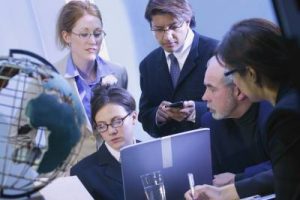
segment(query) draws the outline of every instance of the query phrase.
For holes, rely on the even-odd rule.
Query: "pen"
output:
[[[194,181],[194,177],[192,173],[188,173],[188,179],[190,187],[192,194],[192,198],[194,199],[195,192],[194,188],[195,184]]]

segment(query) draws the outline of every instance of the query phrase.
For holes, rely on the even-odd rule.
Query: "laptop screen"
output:
[[[163,176],[167,199],[183,199],[185,191],[189,190],[188,173],[193,173],[196,185],[201,184],[212,184],[211,150],[210,145],[210,133],[209,129],[206,128],[202,129],[198,129],[169,136],[142,143],[137,144],[125,147],[121,150],[121,162],[123,181],[124,195],[126,200],[141,199],[146,199],[142,183],[140,179],[140,175],[156,171],[161,171]]]

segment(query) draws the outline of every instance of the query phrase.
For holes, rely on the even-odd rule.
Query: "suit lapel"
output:
[[[104,170],[105,175],[114,180],[122,184],[122,179],[121,168],[120,164],[110,153],[106,147],[105,143],[104,145],[103,143],[97,153],[98,159],[100,162],[98,163]]]
[[[187,58],[185,62],[179,77],[178,82],[176,88],[182,83],[191,72],[197,65],[197,60],[200,59],[199,56],[198,48],[199,44],[199,35],[195,33],[194,36],[193,43]]]
[[[168,91],[170,91],[171,94],[174,90],[172,82],[172,79],[169,70],[165,55],[165,54],[162,48],[160,48],[161,52],[157,55],[159,55],[156,64],[158,71],[157,73],[156,73],[158,77],[157,76],[157,81],[161,81],[165,83],[168,88],[167,92]],[[164,81],[161,80],[166,80],[166,84]]]
[[[62,60],[55,64],[55,66],[59,73],[65,78],[72,88],[78,98],[79,98],[81,107],[83,109],[86,121],[86,127],[91,133],[93,132],[92,127],[92,126],[87,115],[85,111],[85,109],[80,97],[78,90],[77,85],[74,78],[64,76],[66,75],[66,70],[67,62],[69,58],[70,55],[69,54],[62,59]]]

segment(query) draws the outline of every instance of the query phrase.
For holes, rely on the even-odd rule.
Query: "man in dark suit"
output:
[[[150,0],[146,8],[145,17],[148,21],[157,41],[160,45],[160,47],[151,52],[140,64],[140,84],[142,92],[139,107],[139,120],[142,124],[145,131],[153,137],[160,137],[196,128],[195,120],[203,114],[206,110],[206,106],[201,100],[201,96],[203,95],[205,88],[203,84],[203,80],[207,61],[212,55],[217,43],[215,40],[200,35],[191,29],[195,25],[195,21],[191,7],[186,0]],[[169,105],[178,101],[183,101],[182,107],[176,108],[170,108]]]
[[[125,146],[132,144],[136,142],[133,133],[133,129],[136,122],[137,114],[135,111],[136,104],[134,99],[125,89],[112,86],[107,88],[107,86],[95,88],[91,102],[92,116],[93,124],[97,132],[102,138],[104,142],[98,150],[98,151],[88,156],[71,168],[71,175],[77,175],[80,180],[94,199],[101,200],[123,200],[123,185],[120,160],[120,149]]]

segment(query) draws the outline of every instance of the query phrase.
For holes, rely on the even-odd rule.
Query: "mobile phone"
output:
[[[172,103],[171,104],[166,106],[166,107],[175,108],[183,108],[184,106],[183,101],[181,101]]]

